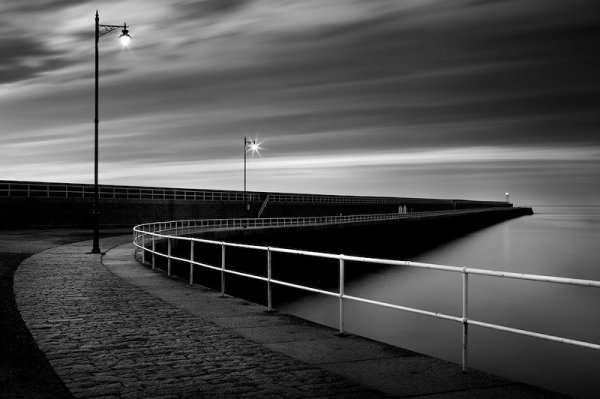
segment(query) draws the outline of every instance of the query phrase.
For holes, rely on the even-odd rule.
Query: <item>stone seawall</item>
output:
[[[101,199],[99,203],[100,220],[102,226],[133,226],[137,224],[159,221],[193,219],[228,218],[237,218],[244,217],[244,208],[242,202],[207,201],[115,199]],[[92,202],[90,199],[76,198],[0,198],[0,228],[51,227],[91,227]]]
[[[407,260],[419,253],[469,233],[503,221],[533,213],[532,208],[505,208],[466,214],[450,214],[431,217],[351,224],[234,230],[206,232],[196,236],[211,240],[339,254],[402,260]],[[335,291],[339,280],[337,260],[286,254],[272,253],[273,278],[321,289]],[[226,265],[227,269],[266,277],[267,267],[266,251],[227,247],[226,252]],[[227,290],[230,294],[263,304],[267,303],[265,283],[235,276],[227,276]],[[217,267],[221,266],[221,245],[195,243],[194,260]],[[194,273],[194,282],[220,290],[220,272],[196,267]],[[347,282],[378,270],[387,266],[347,262],[346,276]],[[189,241],[172,240],[172,254],[183,259],[189,259],[191,249]],[[278,287],[275,296],[278,302],[285,302],[297,298],[301,293],[295,290]],[[189,266],[188,262],[172,261],[172,273],[185,279],[189,279]],[[157,268],[166,269],[166,259],[157,255],[155,259]],[[157,250],[167,253],[166,242],[157,242]]]
[[[250,202],[250,210],[246,211],[244,201],[217,201],[205,200],[101,198],[99,202],[100,222],[102,226],[132,226],[144,223],[173,220],[233,218],[256,217],[262,205],[260,201]],[[90,227],[93,201],[89,198],[0,197],[0,228],[55,227]],[[279,202],[268,203],[262,214],[262,218],[289,217],[328,216],[368,214],[399,213],[403,199],[398,199],[398,203],[384,203],[376,204]],[[466,208],[467,204],[457,204],[452,201],[433,200],[409,204],[406,208],[406,212],[416,212]],[[467,206],[475,208],[491,206],[486,201],[470,201]],[[509,209],[512,204],[504,204]]]
[[[240,230],[209,232],[199,235],[199,237],[232,242],[326,252],[339,254],[340,253],[364,256],[386,257],[393,256],[407,257],[482,228],[517,217],[534,214],[532,208],[514,208],[498,209],[472,214],[449,214],[430,217],[347,224]]]

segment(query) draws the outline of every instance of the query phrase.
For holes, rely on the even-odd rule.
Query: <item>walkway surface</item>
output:
[[[18,307],[28,327],[58,375],[75,397],[170,398],[226,398],[249,397],[320,398],[372,398],[390,396],[440,398],[534,398],[560,397],[551,393],[479,372],[462,373],[457,365],[355,336],[339,337],[334,330],[279,313],[266,313],[264,307],[236,298],[222,298],[214,291],[154,272],[133,260],[133,250],[129,235],[101,240],[101,248],[109,250],[105,256],[89,254],[90,242],[60,246],[37,254],[24,261],[16,271],[14,286]]]

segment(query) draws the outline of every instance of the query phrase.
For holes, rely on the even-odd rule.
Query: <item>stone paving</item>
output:
[[[179,280],[154,272],[134,261],[129,235],[102,240],[101,246],[104,250],[112,248],[104,258],[89,254],[90,242],[60,246],[35,255],[23,262],[15,275],[15,293],[19,309],[30,330],[56,372],[77,398],[249,398],[253,397],[312,398],[374,398],[387,396],[441,398],[546,398],[558,395],[479,372],[464,374],[457,365],[358,337],[336,337],[331,330],[287,315],[265,313],[263,307],[235,298],[222,299],[213,291],[197,285],[191,287]]]
[[[252,342],[141,291],[115,276],[102,266],[99,255],[87,254],[89,243],[62,246],[37,254],[21,264],[15,276],[15,291],[19,310],[42,350],[57,373],[76,397],[168,398],[205,397],[217,398],[250,397],[342,397],[375,398],[383,395],[332,373],[306,364]],[[130,236],[103,240],[102,249],[128,241]]]

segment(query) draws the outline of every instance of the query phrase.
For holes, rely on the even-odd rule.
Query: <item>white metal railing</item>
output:
[[[440,204],[465,207],[470,206],[503,207],[507,206],[507,202],[489,201],[475,201],[456,199],[440,199],[418,198],[384,197],[369,197],[349,196],[327,195],[297,194],[291,194],[269,193],[268,201],[274,203],[293,203],[297,202],[304,203],[333,204],[427,204]]]
[[[214,201],[244,201],[244,192],[228,191],[198,190],[184,189],[122,186],[98,185],[99,198],[112,199],[136,199]],[[72,184],[25,182],[0,181],[0,197],[55,198],[93,198],[95,194],[94,186],[90,184]],[[247,199],[251,201],[260,201],[260,193],[247,193]]]
[[[176,221],[153,223],[136,226],[133,230],[136,253],[141,250],[141,261],[146,263],[146,252],[152,255],[152,269],[156,267],[156,256],[167,258],[167,274],[171,276],[171,260],[180,261],[189,264],[189,283],[193,285],[194,267],[201,267],[220,272],[221,278],[221,295],[225,295],[225,275],[234,275],[265,282],[267,286],[267,309],[272,311],[272,286],[277,285],[339,298],[339,332],[344,333],[344,301],[355,301],[404,311],[452,321],[462,324],[462,368],[466,371],[468,350],[468,326],[472,325],[591,349],[600,350],[600,344],[593,343],[525,330],[480,321],[469,318],[469,275],[476,275],[551,283],[600,288],[600,281],[488,270],[483,269],[364,257],[345,255],[218,241],[179,235],[201,230],[295,226],[300,226],[335,223],[350,223],[397,219],[437,217],[441,214],[474,213],[487,211],[480,210],[445,212],[430,212],[418,214],[365,215],[316,218],[241,219],[204,220],[200,221]],[[444,271],[462,274],[462,314],[458,316],[435,312],[349,295],[344,292],[345,282],[345,264],[348,261],[382,265],[400,266]],[[284,253],[312,257],[334,259],[339,263],[339,288],[337,292],[293,283],[272,278],[272,253]],[[263,276],[228,269],[226,265],[226,248],[243,248],[266,252],[267,256],[267,275]],[[203,243],[221,247],[221,265],[209,265],[195,260],[195,243]],[[173,256],[171,252],[174,241],[186,241],[190,243],[189,258]],[[159,251],[156,244],[167,240],[167,253]],[[492,209],[498,211],[503,209]]]
[[[403,213],[328,216],[300,217],[260,218],[239,218],[217,219],[184,220],[168,221],[142,224],[135,227],[133,232],[171,233],[177,235],[192,234],[202,231],[213,230],[252,228],[295,227],[313,225],[348,224],[409,219],[420,219],[454,215],[460,215],[484,213],[492,211],[497,212],[513,212],[521,208],[478,208],[474,209],[451,210]]]
[[[269,202],[276,203],[287,203],[348,204],[416,204],[437,205],[449,207],[505,207],[511,205],[504,202],[486,201],[474,201],[455,199],[439,199],[387,197],[354,196],[332,195],[272,193],[247,192],[247,200],[254,202],[260,202],[265,195],[269,196]],[[128,186],[99,185],[99,197],[109,199],[137,199],[170,200],[217,201],[244,201],[244,193],[239,191],[202,190],[178,188],[160,188]],[[27,182],[0,180],[0,197],[30,197],[53,198],[94,198],[94,184],[73,184],[59,183]]]

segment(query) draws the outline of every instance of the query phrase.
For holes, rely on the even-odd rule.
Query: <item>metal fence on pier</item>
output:
[[[223,201],[239,201],[264,202],[267,196],[269,203],[289,203],[363,205],[368,204],[420,204],[444,206],[447,208],[455,206],[462,208],[470,207],[506,207],[511,205],[505,202],[485,201],[474,201],[458,199],[440,199],[418,198],[334,195],[248,192],[245,199],[243,191],[209,190],[131,186],[99,185],[99,198],[103,199],[154,200]],[[0,180],[0,197],[29,198],[94,198],[94,184],[78,184],[12,181]]]
[[[463,267],[335,254],[210,240],[185,236],[194,232],[228,229],[257,228],[269,228],[369,222],[415,218],[432,218],[450,214],[472,214],[486,212],[509,211],[505,208],[427,212],[405,214],[363,215],[327,217],[259,219],[231,219],[171,221],[146,224],[136,226],[133,231],[133,242],[137,251],[141,251],[141,259],[145,264],[148,254],[153,268],[155,268],[157,255],[167,259],[167,274],[171,276],[171,264],[173,260],[189,264],[189,283],[193,284],[194,268],[199,267],[209,269],[219,272],[221,276],[221,295],[225,294],[226,275],[233,275],[267,283],[267,310],[273,310],[272,287],[277,285],[338,298],[339,306],[339,332],[344,334],[344,303],[350,300],[451,321],[462,324],[462,366],[465,371],[468,365],[468,335],[469,326],[477,326],[600,351],[600,344],[567,338],[490,323],[483,322],[469,317],[469,276],[476,275],[498,278],[536,281],[542,283],[561,284],[586,287],[600,288],[600,281],[498,271],[467,267]],[[346,263],[350,261],[371,264],[400,266],[432,270],[441,270],[462,275],[462,312],[459,316],[441,313],[349,295],[344,292]],[[331,259],[338,264],[339,289],[335,291],[316,288],[272,278],[272,253],[288,253],[306,257]],[[227,269],[226,258],[227,248],[241,248],[264,252],[266,256],[266,275],[258,275]],[[195,261],[195,242],[221,247],[221,264],[209,264]],[[189,257],[179,257],[172,255],[173,243],[188,241],[190,250]],[[166,252],[159,249],[158,242],[166,242]]]

